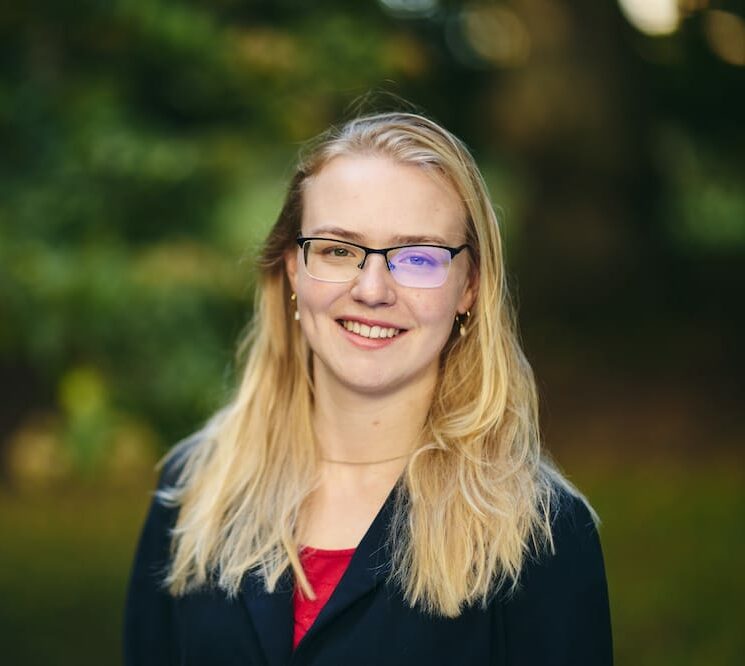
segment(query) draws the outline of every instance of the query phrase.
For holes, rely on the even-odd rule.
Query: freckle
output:
[[[379,420],[375,420],[372,422],[372,426],[375,427],[380,425],[380,421]]]

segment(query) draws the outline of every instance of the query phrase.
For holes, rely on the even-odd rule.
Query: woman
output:
[[[322,136],[301,160],[278,219],[263,249],[256,315],[246,344],[247,356],[243,378],[231,403],[169,456],[137,552],[126,609],[125,658],[126,664],[395,664],[606,665],[612,662],[607,594],[602,558],[591,509],[540,451],[535,383],[516,337],[506,289],[498,225],[479,171],[462,142],[432,121],[411,113],[389,113],[358,118]]]

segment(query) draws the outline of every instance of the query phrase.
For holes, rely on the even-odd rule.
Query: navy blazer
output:
[[[211,666],[393,666],[400,665],[445,666],[491,665],[508,666],[612,666],[612,651],[608,599],[602,554],[596,529],[584,503],[562,491],[553,523],[555,551],[526,562],[517,592],[512,597],[497,596],[485,607],[468,607],[455,619],[433,617],[408,606],[399,590],[387,581],[389,562],[386,536],[395,499],[392,491],[356,550],[340,583],[295,651],[292,647],[293,628],[292,577],[288,571],[274,592],[269,594],[255,575],[246,574],[240,593],[232,599],[219,589],[207,589],[173,599],[160,583],[169,557],[170,530],[176,518],[176,511],[153,500],[138,546],[129,587],[125,614],[124,659],[126,666],[206,665]]]

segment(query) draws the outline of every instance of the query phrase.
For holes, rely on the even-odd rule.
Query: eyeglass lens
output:
[[[451,260],[450,252],[446,249],[435,247],[411,245],[391,250],[387,255],[389,270],[395,281],[403,286],[423,288],[432,288],[441,286],[446,280]],[[359,274],[360,266],[365,258],[365,251],[358,247],[340,241],[328,240],[307,240],[303,247],[306,269],[313,278],[323,281],[334,282],[345,282],[353,280]]]

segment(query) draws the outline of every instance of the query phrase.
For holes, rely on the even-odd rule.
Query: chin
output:
[[[370,397],[381,397],[419,386],[420,388],[432,375],[434,369],[428,366],[405,375],[395,375],[377,372],[367,373],[362,369],[355,373],[350,373],[348,368],[343,374],[335,375],[336,381],[349,390]],[[433,374],[436,374],[436,365]]]
[[[397,390],[402,385],[387,380],[383,378],[371,378],[367,380],[358,376],[353,378],[339,378],[338,382],[348,390],[361,394],[373,397],[373,396],[382,395]]]

